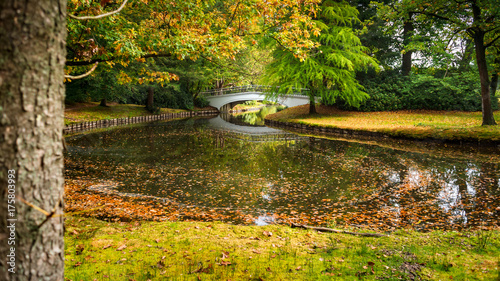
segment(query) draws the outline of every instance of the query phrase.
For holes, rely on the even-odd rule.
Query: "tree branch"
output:
[[[500,39],[500,35],[498,36],[491,41],[487,44],[485,44],[485,48],[491,47],[495,42],[496,41],[499,39]]]
[[[64,78],[69,79],[74,79],[72,80],[80,79],[84,78],[90,75],[97,67],[99,62],[96,62],[94,66],[86,73],[77,76],[65,75]]]
[[[326,232],[341,233],[359,236],[372,237],[386,237],[387,235],[380,234],[376,233],[363,233],[351,232],[342,230],[338,230],[329,228],[321,227],[314,227],[310,226],[291,223],[291,227],[293,228],[297,228],[312,229],[317,231]]]
[[[90,65],[95,63],[102,62],[112,61],[118,58],[114,57],[109,57],[111,58],[103,59],[95,59],[88,61],[66,61],[66,66],[81,66]],[[168,57],[173,56],[169,53],[158,53],[156,54],[147,54],[140,57],[143,58],[147,58],[164,57]]]
[[[124,1],[120,7],[117,10],[99,15],[95,16],[85,16],[81,17],[72,15],[73,14],[68,14],[71,18],[79,20],[97,19],[112,15],[117,13],[121,11],[125,6],[128,0],[124,0]]]

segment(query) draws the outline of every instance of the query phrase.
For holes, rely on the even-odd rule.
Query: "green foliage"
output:
[[[257,101],[255,100],[248,100],[250,101],[245,101],[244,103],[245,105],[249,105],[253,106],[257,105]]]
[[[322,28],[321,34],[310,37],[321,45],[306,58],[303,62],[294,54],[280,47],[274,51],[274,61],[269,65],[266,82],[276,86],[275,92],[279,94],[287,94],[292,93],[299,88],[308,88],[310,97],[320,96],[324,104],[332,104],[340,99],[352,106],[357,106],[368,97],[355,78],[355,71],[360,71],[370,66],[376,66],[376,61],[365,53],[366,49],[362,45],[352,28],[352,24],[357,21],[357,10],[344,2],[339,3],[331,1],[324,1],[321,7],[321,12],[316,24]]]
[[[145,87],[142,87],[138,95],[129,101],[129,103],[132,103],[145,105],[147,96],[147,87],[153,87],[154,91],[154,106],[161,108],[184,109],[192,110],[194,105],[192,97],[187,93],[181,90],[174,85],[170,85],[162,87],[159,85],[149,85]]]
[[[132,97],[138,94],[137,89],[133,85],[127,84],[120,84],[116,75],[115,74],[115,69],[103,66],[96,70],[96,72],[91,76],[84,79],[74,80],[66,84],[66,102],[80,102],[99,101],[105,97],[108,101],[113,101],[121,103],[125,103]],[[117,68],[116,71],[118,71],[122,68]]]
[[[361,104],[358,111],[379,111],[402,110],[413,110],[417,109],[436,110],[481,111],[481,106],[480,83],[478,77],[472,73],[459,74],[444,78],[437,78],[426,75],[412,75],[407,77],[395,76],[385,73],[370,79],[366,79],[363,84],[370,98]],[[340,108],[353,110],[354,108],[343,103],[338,103]],[[498,109],[498,102],[493,102],[494,109]]]
[[[209,105],[209,101],[203,96],[199,96],[194,99],[194,104],[196,107],[203,108],[208,106]]]

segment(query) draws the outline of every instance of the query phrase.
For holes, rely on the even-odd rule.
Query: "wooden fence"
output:
[[[197,116],[207,116],[219,114],[218,110],[214,109],[215,110],[195,111],[183,112],[152,115],[143,116],[112,119],[84,122],[69,125],[64,127],[63,133],[67,134],[85,131],[100,128],[104,128],[123,125],[138,123],[148,122],[160,120],[166,120],[180,118],[185,118]]]

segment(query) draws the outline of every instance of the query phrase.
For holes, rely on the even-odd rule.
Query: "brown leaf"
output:
[[[160,269],[164,268],[165,265],[161,259],[157,264],[157,267]]]
[[[113,245],[109,244],[104,246],[103,245],[103,249],[106,249],[111,247]]]
[[[126,244],[124,244],[122,245],[115,250],[120,251],[121,251],[125,249],[126,248],[127,248]]]
[[[224,266],[231,265],[231,262],[229,261],[221,261],[220,263],[221,267],[223,264]]]
[[[76,255],[80,255],[84,250],[84,245],[80,244],[76,246]]]
[[[264,231],[263,234],[268,237],[271,237],[272,236],[272,232],[266,231]]]

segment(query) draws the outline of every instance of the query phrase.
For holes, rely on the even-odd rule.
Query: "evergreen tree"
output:
[[[320,96],[323,104],[334,104],[339,98],[352,106],[359,106],[360,102],[369,97],[366,93],[362,91],[362,87],[355,78],[355,72],[370,66],[377,66],[376,61],[365,53],[366,49],[361,43],[352,28],[353,23],[359,21],[357,17],[358,11],[345,2],[339,2],[326,0],[322,3],[320,11],[316,20],[318,25],[321,29],[321,33],[310,36],[319,46],[311,51],[307,58],[301,61],[297,55],[279,45],[273,53],[274,59],[267,68],[266,82],[274,86],[272,91],[277,95],[291,94],[302,88],[307,88],[310,99],[310,114],[316,113],[315,106],[315,98]]]

